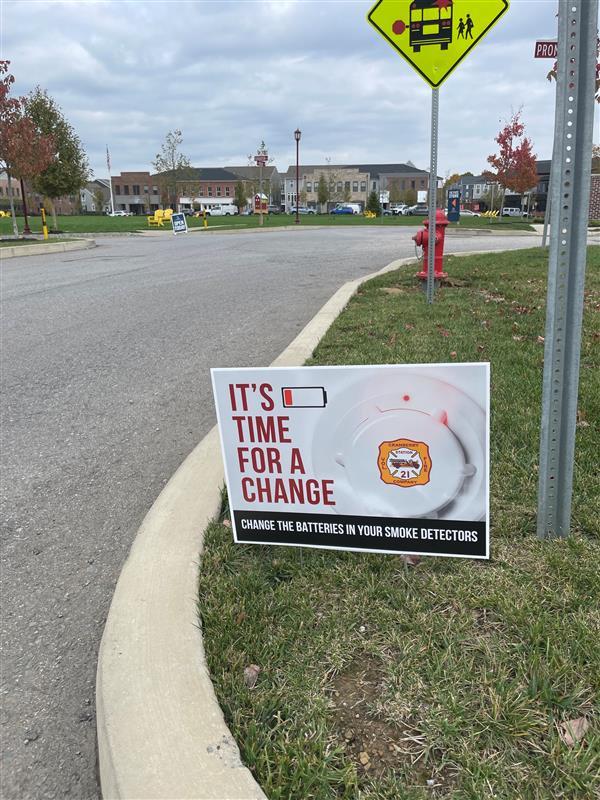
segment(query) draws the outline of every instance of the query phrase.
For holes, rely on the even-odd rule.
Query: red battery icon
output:
[[[324,408],[327,403],[327,395],[324,387],[319,387],[306,386],[302,387],[282,387],[283,408]]]

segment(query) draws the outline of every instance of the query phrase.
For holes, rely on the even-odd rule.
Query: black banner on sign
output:
[[[476,558],[488,558],[487,533],[485,521],[467,522],[452,520],[436,520],[317,514],[241,511],[234,511],[235,539],[238,543],[252,543],[290,545],[397,554],[414,554]]]

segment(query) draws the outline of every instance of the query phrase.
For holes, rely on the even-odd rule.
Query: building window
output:
[[[361,192],[365,192],[367,187],[366,182],[367,181],[361,181],[360,186],[360,190]]]
[[[144,194],[148,194],[149,192],[149,187],[146,185],[145,184],[143,188]]]
[[[158,186],[154,186],[156,185],[152,186],[152,193],[155,195],[159,194],[158,193]]]
[[[135,195],[139,195],[140,193],[140,189],[139,185],[133,185],[132,190],[133,188],[133,194]]]
[[[220,197],[221,195],[221,191],[222,187],[217,185],[216,190],[217,197]]]
[[[344,190],[347,192],[351,191],[350,190],[350,181],[345,181],[344,184]]]
[[[311,182],[307,182],[306,185],[306,191],[310,193],[311,191],[312,193],[312,184]]]
[[[405,179],[401,179],[400,186],[401,184],[401,188],[403,191],[406,187],[406,183]]]
[[[230,188],[231,187],[227,186],[225,188],[225,194],[228,198],[230,195]]]
[[[411,188],[414,189],[416,188],[416,184],[415,180],[411,180]]]
[[[337,183],[337,191],[340,192],[342,191],[342,182],[340,181],[338,182]]]
[[[207,191],[208,197],[212,197],[212,186],[208,186],[208,193]]]
[[[358,192],[358,181],[354,181],[352,184],[352,191],[354,192]]]
[[[124,185],[123,190],[123,192],[125,195],[129,195],[129,187],[128,185]]]
[[[372,190],[375,191],[376,191],[376,181],[373,181],[372,184]]]
[[[421,188],[424,188],[425,186],[425,181],[426,180],[422,179],[421,178],[420,183]]]
[[[116,184],[114,188],[115,188],[115,193],[116,195],[120,195],[121,193],[121,186],[118,184]]]

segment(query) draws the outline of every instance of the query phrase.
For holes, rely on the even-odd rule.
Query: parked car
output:
[[[463,216],[470,216],[479,217],[482,215],[478,212],[475,212],[469,209],[464,209],[460,211],[460,215]]]
[[[316,210],[313,208],[308,207],[304,206],[300,206],[302,207],[298,207],[298,214],[316,214]],[[292,214],[296,214],[296,207],[292,207],[290,213]]]
[[[274,205],[269,205],[268,208],[268,213],[271,214],[278,214],[282,213],[282,210],[280,206]]]
[[[407,208],[406,204],[395,204],[389,207],[393,215],[403,215],[405,211]]]
[[[340,214],[346,214],[351,215],[355,213],[352,207],[347,205],[340,205],[331,210],[330,213],[335,215]]]
[[[427,216],[429,212],[428,205],[423,203],[418,203],[408,208],[408,215],[415,216]]]
[[[383,216],[393,216],[394,214],[394,210],[390,208],[387,208],[382,211]]]
[[[119,210],[112,212],[108,211],[106,216],[117,217],[126,217],[133,216],[133,214],[134,213],[123,210]]]
[[[527,216],[527,211],[523,212],[521,208],[513,207],[504,207],[501,212],[501,216],[520,217]]]

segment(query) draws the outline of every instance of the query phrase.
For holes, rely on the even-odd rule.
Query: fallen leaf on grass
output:
[[[403,562],[408,566],[415,566],[421,561],[421,557],[417,555],[401,555],[400,557]]]
[[[396,287],[384,287],[380,290],[387,294],[391,295],[395,295],[399,294],[404,293],[404,289]]]
[[[411,330],[415,328],[414,324],[408,323],[407,322],[404,326],[406,330]]]
[[[457,357],[457,352],[455,351],[451,351],[450,356],[453,360],[454,359]]]
[[[258,665],[252,664],[244,669],[244,681],[246,686],[251,689],[256,685],[261,668]]]
[[[486,347],[482,344],[478,344],[477,346],[477,350],[480,352],[482,352],[485,348]]]
[[[222,521],[222,524],[224,527],[231,528],[231,520],[227,518]]]
[[[523,336],[519,335],[513,335],[512,338],[515,341],[521,341],[523,340]]]
[[[578,409],[577,412],[576,423],[576,427],[582,428],[589,427],[589,422],[586,420],[584,412]]]
[[[542,336],[538,336],[537,338],[537,342],[539,343],[543,343],[545,342],[545,338]]]
[[[572,747],[578,742],[582,740],[590,726],[589,720],[585,717],[581,717],[576,719],[567,721],[562,723],[558,726],[559,735],[561,739],[568,747]]]
[[[242,610],[243,611],[240,611],[236,617],[235,621],[236,625],[240,625],[246,618],[247,616],[246,612]]]

